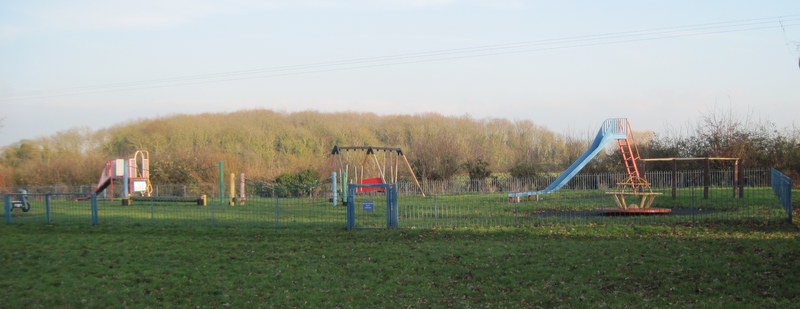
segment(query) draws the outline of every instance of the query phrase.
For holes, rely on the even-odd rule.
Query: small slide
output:
[[[97,185],[92,191],[93,194],[97,194],[101,192],[107,188],[111,183],[112,182],[112,178],[109,174],[109,170],[108,168],[104,168],[100,178]],[[76,199],[78,200],[86,200],[91,198],[91,196],[83,196],[85,197],[80,197]]]
[[[545,190],[529,192],[510,193],[507,197],[512,198],[533,195],[539,195],[552,193],[560,189],[565,185],[576,175],[601,151],[610,143],[617,140],[627,138],[627,120],[623,118],[612,118],[604,121],[604,122],[592,144],[582,156],[580,157],[571,165],[551,184]]]

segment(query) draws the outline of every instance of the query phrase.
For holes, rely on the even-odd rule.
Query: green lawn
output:
[[[549,225],[527,228],[392,230],[366,230],[347,232],[341,228],[295,229],[136,226],[34,225],[3,225],[0,258],[4,267],[0,282],[2,308],[25,308],[194,307],[205,308],[278,307],[283,308],[384,307],[388,308],[467,307],[763,307],[797,308],[800,304],[800,233],[797,226],[784,223],[761,224]]]

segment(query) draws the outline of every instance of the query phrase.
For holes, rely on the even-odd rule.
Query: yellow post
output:
[[[236,192],[235,185],[235,175],[236,174],[232,173],[230,175],[230,194],[229,205],[231,206],[235,206],[235,190]]]

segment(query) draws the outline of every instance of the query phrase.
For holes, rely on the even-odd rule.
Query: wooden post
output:
[[[231,206],[235,206],[236,204],[236,198],[235,193],[236,189],[235,182],[235,173],[231,173],[230,176],[230,193],[229,200],[228,204]]]
[[[106,165],[107,172],[110,177],[109,187],[110,199],[112,202],[114,199],[115,194],[114,187],[114,177],[116,177],[116,173],[115,168],[113,165],[115,163],[111,163],[114,161],[108,161]]]
[[[737,181],[739,189],[739,193],[738,195],[739,199],[744,198],[744,182],[743,180],[744,176],[743,169],[743,164],[739,164],[739,159],[736,160],[737,172]]]
[[[239,182],[239,191],[237,197],[237,203],[241,205],[245,205],[246,199],[245,174],[241,172]]]
[[[399,166],[400,158],[401,157],[397,156],[395,158],[395,172],[394,181],[396,184],[399,180]]]
[[[373,158],[380,175],[381,179],[381,180],[383,183],[387,183],[385,177],[385,170],[383,169],[382,168],[380,163],[376,155],[373,154]]]
[[[710,180],[710,160],[709,158],[705,158],[704,162],[705,160],[703,175],[704,196],[704,200],[709,198]]]
[[[360,173],[360,177],[358,167],[356,167],[356,176],[357,184],[361,184],[364,178],[364,168],[368,162],[369,157],[372,152],[372,148],[369,148],[366,153],[364,159],[362,163]],[[357,188],[356,192],[360,192],[361,188]]]
[[[737,189],[738,183],[738,160],[735,160],[734,165],[732,177],[733,197],[735,199],[737,198],[738,188]]]
[[[406,165],[410,172],[412,177],[414,180],[423,197],[425,197],[425,194],[421,187],[420,183],[418,181],[410,164],[407,159],[407,158],[403,153],[402,156]]]
[[[672,163],[671,182],[671,189],[672,199],[676,201],[677,189],[677,161],[676,159],[672,159]]]

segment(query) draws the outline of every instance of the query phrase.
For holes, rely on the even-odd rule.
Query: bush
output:
[[[488,169],[489,163],[481,159],[478,159],[477,162],[467,162],[463,164],[464,169],[469,173],[470,179],[483,179],[487,178],[491,175],[491,171]]]
[[[301,196],[308,196],[315,192],[320,183],[320,175],[315,169],[307,169],[296,173],[289,173],[283,174],[276,178],[275,182],[276,184],[276,188],[280,196],[290,196],[294,197]]]
[[[537,163],[522,161],[518,161],[513,166],[510,171],[511,177],[516,178],[523,178],[532,177],[537,175],[540,169]]]

